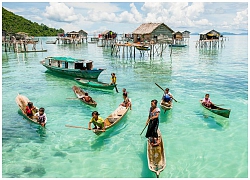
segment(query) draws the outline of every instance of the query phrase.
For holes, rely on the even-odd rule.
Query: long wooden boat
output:
[[[85,93],[80,87],[74,86],[73,85],[72,89],[79,100],[80,100],[86,104],[90,105],[91,106],[96,107],[97,105],[97,104],[93,99],[93,97],[91,102],[84,101],[86,100],[83,98],[85,95]]]
[[[119,105],[117,109],[110,114],[104,121],[105,121],[105,128],[106,130],[112,127],[118,123],[125,115],[128,112],[129,108],[129,107],[127,108],[123,106]],[[93,132],[97,135],[99,135],[105,132],[98,130],[93,130]]]
[[[215,105],[211,106],[211,108],[209,108],[202,104],[202,100],[200,100],[201,105],[206,109],[218,115],[222,116],[226,118],[230,118],[229,117],[231,110],[232,109],[227,109],[219,107]]]
[[[40,61],[41,64],[49,70],[55,72],[59,73],[64,74],[75,77],[80,77],[88,79],[97,79],[101,72],[106,69],[97,68],[93,68],[93,61],[89,60],[76,59],[71,57],[46,57],[44,60]]]
[[[75,78],[76,81],[80,84],[86,86],[95,88],[99,88],[109,90],[113,90],[116,85],[112,84],[105,83],[101,82],[93,81],[81,78]]]
[[[136,48],[137,49],[141,51],[146,51],[150,50],[150,47],[146,46],[135,46]]]
[[[18,94],[15,100],[16,100],[17,105],[18,105],[20,110],[21,110],[23,116],[27,119],[35,123],[35,124],[39,124],[40,126],[40,123],[36,121],[38,120],[36,119],[35,119],[32,117],[27,116],[25,112],[26,106],[29,104],[27,103],[31,101],[25,96]],[[38,111],[38,110],[36,107],[37,111]]]
[[[165,155],[164,146],[161,133],[158,127],[158,137],[159,145],[155,146],[153,146],[151,145],[149,140],[147,140],[147,153],[148,167],[153,173],[154,171],[157,177],[158,178],[161,172],[165,169],[166,165],[166,160]]]
[[[168,106],[164,104],[163,105],[163,101],[162,99],[160,105],[161,107],[164,111],[165,112],[168,110],[172,109],[173,105],[172,101],[171,103],[170,101],[170,105]]]

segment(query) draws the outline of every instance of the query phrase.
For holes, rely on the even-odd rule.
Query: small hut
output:
[[[106,40],[111,39],[115,39],[117,37],[117,33],[114,32],[110,30],[107,30],[105,31],[100,34],[99,33],[99,38],[105,39]]]
[[[199,32],[200,38],[200,40],[208,40],[219,39],[220,35],[221,37],[220,33],[215,30],[206,30],[204,31],[200,33]]]
[[[173,34],[173,39],[180,40],[184,39],[183,38],[183,34],[179,31],[178,31],[174,33]]]
[[[183,32],[182,33],[183,38],[190,38],[190,32],[186,30]]]
[[[145,24],[141,24],[134,32],[133,30],[133,37],[134,43],[146,41],[150,42],[149,41],[153,40],[157,41],[157,37],[160,36],[162,36],[167,39],[170,38],[172,38],[172,34],[174,31],[166,25],[163,23],[143,23]]]

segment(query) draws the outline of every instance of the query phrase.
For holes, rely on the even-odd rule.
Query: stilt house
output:
[[[144,42],[146,41],[150,42],[152,40],[157,41],[157,37],[160,36],[162,36],[167,39],[172,38],[172,33],[174,33],[174,31],[166,25],[163,23],[143,23],[145,24],[141,24],[132,34],[133,34],[133,39],[134,43],[140,42]]]
[[[206,30],[204,31],[200,33],[199,32],[200,38],[200,40],[208,40],[219,39],[220,35],[221,37],[220,33],[215,30]]]

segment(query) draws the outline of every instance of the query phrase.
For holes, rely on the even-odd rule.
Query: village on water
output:
[[[43,42],[37,37],[30,37],[26,32],[12,33],[2,31],[2,48],[4,52],[25,53],[35,53],[51,51],[48,49],[43,49],[42,43],[58,45],[56,44],[75,44],[76,46],[83,43],[96,44],[96,48],[102,47],[106,48],[110,48],[110,56],[117,57],[122,57],[135,58],[136,54],[143,57],[146,52],[150,58],[161,56],[167,48],[171,49],[169,56],[172,56],[172,51],[176,48],[187,48],[189,44],[190,33],[187,29],[182,32],[178,31],[176,32],[164,23],[143,23],[131,33],[123,34],[109,30],[102,32],[89,38],[88,33],[83,30],[67,32],[59,34],[54,40]],[[75,58],[73,53],[71,57],[55,56],[57,57],[47,57],[43,60],[39,62],[50,71],[61,74],[73,77],[79,85],[72,88],[78,100],[83,102],[83,106],[89,106],[96,107],[98,103],[91,95],[84,91],[84,87],[89,87],[111,91],[121,92],[124,100],[109,116],[103,119],[99,117],[99,112],[95,111],[92,112],[92,118],[87,127],[71,125],[64,125],[70,128],[80,128],[90,130],[98,136],[108,131],[112,131],[112,127],[122,120],[128,111],[133,110],[133,101],[129,96],[125,88],[117,90],[116,73],[111,73],[111,82],[99,82],[97,79],[104,69],[94,67],[95,61]],[[159,177],[160,173],[166,168],[166,161],[165,148],[162,140],[164,137],[158,127],[159,121],[159,111],[171,111],[173,103],[177,101],[167,88],[155,83],[164,94],[160,102],[151,100],[151,111],[145,126],[141,133],[146,132],[147,142],[147,150],[148,166],[149,170],[155,173],[156,177]],[[46,128],[46,124],[50,123],[49,118],[47,122],[46,111],[37,104],[35,100],[31,102],[28,97],[22,94],[18,94],[15,100],[23,115],[26,119],[43,127]],[[219,48],[223,46],[226,39],[221,33],[213,29],[205,30],[199,34],[199,38],[195,43],[195,48]],[[209,96],[200,102],[203,108],[225,118],[229,118],[230,113],[230,109],[226,109],[215,105],[209,101]]]

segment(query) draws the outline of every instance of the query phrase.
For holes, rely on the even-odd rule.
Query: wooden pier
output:
[[[3,48],[5,52],[12,51],[19,53],[34,52],[46,52],[47,50],[42,48],[42,40],[41,43],[41,49],[39,50],[37,50],[36,46],[39,41],[39,39],[35,40],[35,39],[16,40],[13,36],[11,40],[3,40],[2,43]],[[30,51],[29,49],[30,45],[32,46]]]
[[[120,43],[115,43],[111,45],[111,56],[126,58],[125,57],[135,58],[137,52],[139,51],[141,57],[145,55],[145,52],[151,58],[155,56],[160,56],[161,58],[164,51],[168,46],[168,43],[164,42],[165,43],[152,43],[154,42],[148,43],[132,43],[128,42],[124,43],[118,42]]]

